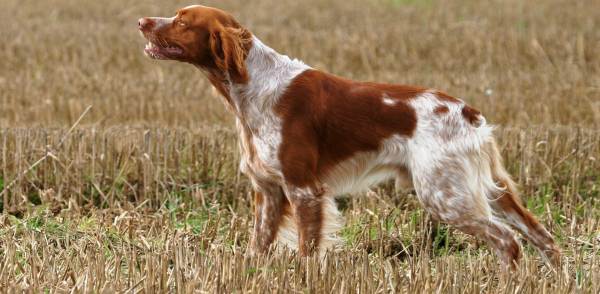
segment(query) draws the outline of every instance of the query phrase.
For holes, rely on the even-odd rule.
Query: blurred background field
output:
[[[565,255],[563,266],[554,272],[544,264],[527,244],[523,264],[516,273],[504,273],[484,244],[442,225],[434,233],[413,195],[394,191],[392,182],[376,188],[370,197],[340,199],[339,204],[347,220],[341,235],[346,245],[318,265],[316,259],[302,260],[291,252],[256,258],[245,256],[253,214],[249,183],[237,170],[238,158],[233,120],[200,72],[188,65],[150,60],[141,53],[145,42],[137,31],[137,19],[142,16],[171,16],[176,9],[193,3],[182,1],[138,1],[0,0],[0,168],[1,214],[0,219],[0,287],[6,291],[91,292],[113,291],[152,292],[245,292],[413,292],[418,289],[430,292],[600,292],[600,2],[593,0],[500,1],[412,0],[201,1],[229,11],[261,39],[280,52],[296,57],[319,69],[355,79],[420,85],[440,89],[463,99],[484,113],[488,121],[499,126],[497,133],[508,168],[522,188],[524,202],[556,235]],[[89,105],[93,106],[72,132],[67,132]],[[47,159],[29,170],[33,163],[47,154]]]

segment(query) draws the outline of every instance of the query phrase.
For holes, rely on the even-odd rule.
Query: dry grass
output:
[[[134,29],[138,16],[168,14],[189,2],[85,1],[52,0],[40,2],[4,0],[0,16],[0,190],[45,154],[52,154],[3,194],[0,221],[0,288],[5,291],[92,292],[116,291],[175,292],[394,292],[519,292],[523,293],[600,292],[600,59],[599,10],[595,1],[468,1],[412,0],[206,1],[231,11],[269,45],[321,68],[352,78],[433,86],[464,98],[483,111],[490,121],[504,126],[497,133],[509,169],[521,186],[526,204],[553,231],[565,253],[563,266],[555,272],[543,265],[529,246],[518,272],[504,272],[486,246],[445,226],[432,233],[426,217],[413,196],[395,192],[390,183],[377,188],[373,197],[339,200],[347,222],[341,235],[346,241],[342,251],[330,253],[324,261],[299,259],[292,252],[252,258],[246,255],[253,212],[248,182],[237,170],[237,153],[230,118],[201,75],[189,66],[147,60],[141,53],[143,41]],[[66,132],[88,105],[94,107],[74,132]]]

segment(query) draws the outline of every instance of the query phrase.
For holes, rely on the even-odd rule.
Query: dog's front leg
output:
[[[254,253],[263,253],[267,252],[277,236],[278,231],[284,215],[289,209],[289,205],[281,187],[274,183],[269,183],[263,182],[256,185],[254,198],[255,202],[255,213],[254,230],[251,242],[251,247]]]
[[[323,193],[320,189],[310,188],[286,187],[286,193],[289,201],[292,207],[298,235],[298,248],[301,256],[309,256],[316,250],[318,250],[320,245],[323,222]]]

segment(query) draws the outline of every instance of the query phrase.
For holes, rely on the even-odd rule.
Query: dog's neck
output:
[[[226,77],[226,84],[221,91],[230,107],[236,114],[241,119],[257,111],[261,112],[268,111],[267,107],[273,106],[284,92],[294,77],[311,67],[296,59],[292,59],[285,55],[280,54],[260,41],[257,37],[253,37],[253,41],[252,46],[246,58],[245,63],[249,78],[247,83],[239,84],[233,83]]]

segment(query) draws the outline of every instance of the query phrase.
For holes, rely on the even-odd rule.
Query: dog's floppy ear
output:
[[[228,73],[232,82],[239,83],[245,83],[248,79],[248,75],[245,64],[245,59],[248,53],[251,40],[251,34],[245,28],[228,28],[222,27],[210,33],[210,47],[216,66],[224,73]]]

